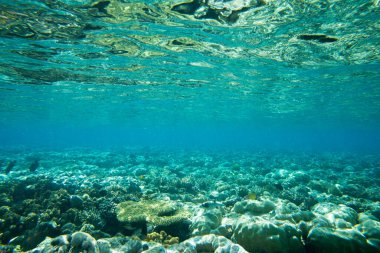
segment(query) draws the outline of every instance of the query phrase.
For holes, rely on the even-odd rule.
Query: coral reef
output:
[[[18,248],[23,251],[40,252],[91,252],[108,253],[116,251],[131,252],[254,252],[274,253],[279,252],[378,252],[380,248],[380,211],[377,194],[380,182],[376,175],[380,160],[376,156],[362,157],[347,157],[343,155],[313,156],[310,160],[306,154],[300,156],[285,154],[208,154],[197,153],[190,156],[187,152],[171,154],[150,151],[110,153],[95,152],[91,153],[76,150],[59,153],[23,153],[0,155],[0,159],[6,161],[18,160],[17,168],[0,178],[0,239],[2,244],[9,244],[7,250]],[[43,169],[38,169],[32,174],[28,169],[27,157],[44,157]]]
[[[129,223],[131,224],[136,223],[146,223],[151,224],[155,226],[168,226],[182,222],[189,218],[190,214],[187,210],[179,207],[176,203],[167,201],[155,200],[142,200],[139,202],[130,201],[119,203],[117,206],[117,217],[120,222]]]
[[[276,224],[258,217],[256,218],[250,218],[242,217],[237,222],[234,228],[234,232],[231,240],[236,241],[236,242],[250,252],[303,252],[304,250],[301,238],[301,232],[293,225],[285,223],[277,226]]]
[[[95,253],[101,253],[97,244],[98,244],[96,240],[88,234],[83,232],[76,232],[71,235],[65,235],[59,236],[55,238],[47,238],[42,242],[38,246],[38,247],[30,251],[31,253],[50,252],[60,252],[65,253],[63,252],[78,253],[82,252]]]
[[[156,232],[148,233],[146,239],[145,237],[145,241],[150,242],[157,242],[161,244],[165,247],[167,247],[171,245],[179,243],[179,238],[168,235],[165,231],[161,231],[158,233]]]

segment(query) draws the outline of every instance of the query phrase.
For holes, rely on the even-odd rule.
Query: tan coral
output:
[[[173,224],[179,223],[187,219],[191,214],[186,210],[177,206],[174,202],[158,200],[143,200],[139,202],[129,201],[123,202],[117,205],[117,217],[120,222],[127,223],[148,223],[157,226],[169,226]]]
[[[163,244],[166,248],[167,247],[171,245],[179,243],[179,239],[180,238],[169,235],[164,231],[160,231],[160,233],[156,232],[149,233],[148,232],[147,237],[145,240],[148,242],[155,242]]]

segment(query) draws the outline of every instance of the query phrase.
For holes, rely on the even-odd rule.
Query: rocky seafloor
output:
[[[0,164],[2,171],[0,178],[0,249],[1,253],[26,251],[35,253],[50,252],[94,252],[98,253],[119,252],[285,252],[380,252],[380,156],[336,153],[302,153],[258,151],[252,152],[208,152],[180,151],[174,152],[151,149],[132,149],[105,151],[86,149],[75,149],[55,151],[41,150],[12,149],[0,151]]]

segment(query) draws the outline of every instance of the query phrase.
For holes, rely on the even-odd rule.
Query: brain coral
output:
[[[117,218],[120,222],[127,223],[146,223],[151,224],[157,226],[169,226],[173,224],[181,222],[187,219],[191,215],[188,211],[178,206],[174,202],[159,200],[143,200],[139,202],[129,201],[123,202],[117,205]]]

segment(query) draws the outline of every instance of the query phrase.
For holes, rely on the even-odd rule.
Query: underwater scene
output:
[[[262,253],[380,253],[380,0],[4,0],[0,1],[0,253]]]

